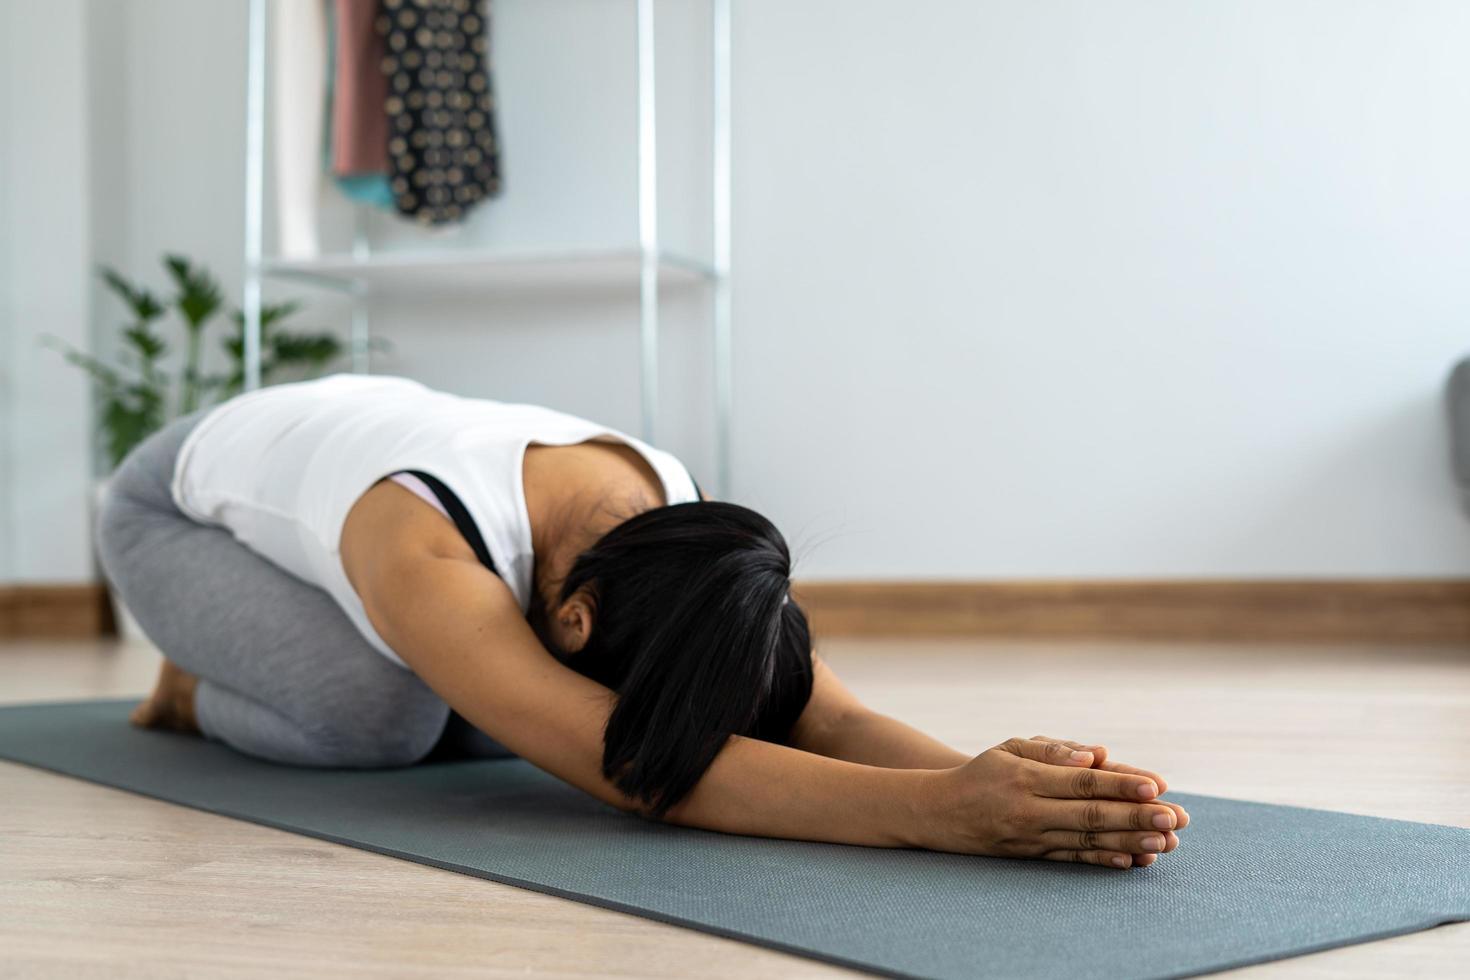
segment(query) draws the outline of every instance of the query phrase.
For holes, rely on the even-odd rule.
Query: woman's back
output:
[[[638,453],[661,482],[668,504],[698,499],[694,481],[677,459],[617,430],[539,406],[466,398],[432,390],[408,379],[380,376],[337,375],[314,381],[272,387],[238,397],[211,411],[191,434],[180,452],[173,479],[173,497],[182,511],[196,520],[225,526],[242,543],[298,577],[328,591],[376,648],[395,662],[399,659],[373,629],[341,565],[341,535],[348,512],[370,487],[396,471],[418,471],[434,477],[457,497],[482,537],[494,566],[524,611],[530,607],[535,558],[522,471],[528,445],[568,446],[593,440],[625,444]]]

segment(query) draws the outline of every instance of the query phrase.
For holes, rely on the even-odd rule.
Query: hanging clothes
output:
[[[475,0],[380,0],[375,26],[388,48],[380,64],[389,89],[384,105],[388,127],[388,172],[398,211],[428,225],[459,220],[472,206],[500,191],[499,149],[493,119],[494,101],[490,82],[486,7]]]
[[[328,125],[323,140],[325,167],[339,190],[350,200],[390,212],[396,212],[396,198],[389,183],[387,147],[388,122],[384,107],[388,85],[381,64],[387,46],[375,26],[379,0],[329,0],[325,7],[328,23],[326,70],[327,110]]]
[[[321,184],[321,140],[325,99],[327,31],[324,7],[319,3],[296,0],[275,0],[270,7],[272,86],[272,110],[274,118],[273,149],[280,254],[287,258],[308,258],[319,254],[318,216]]]
[[[334,176],[386,175],[388,171],[388,119],[384,109],[388,94],[388,80],[381,67],[387,48],[384,37],[375,29],[379,0],[334,0],[332,32],[334,48],[332,62],[331,165]]]

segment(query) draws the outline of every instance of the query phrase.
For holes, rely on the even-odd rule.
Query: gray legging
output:
[[[195,711],[203,734],[246,753],[274,761],[307,766],[373,767],[406,765],[421,760],[444,738],[459,754],[496,755],[505,752],[457,718],[446,733],[450,707],[410,671],[393,664],[372,648],[325,591],[298,579],[236,541],[227,530],[190,520],[174,504],[169,486],[178,450],[202,412],[172,422],[137,447],[123,462],[110,482],[98,519],[97,544],[107,578],[166,657],[199,678]]]

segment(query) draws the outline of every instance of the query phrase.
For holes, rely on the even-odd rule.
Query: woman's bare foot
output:
[[[194,702],[198,679],[169,660],[164,659],[155,689],[149,698],[140,703],[129,716],[132,723],[143,728],[155,728],[194,733],[200,733],[194,710]]]

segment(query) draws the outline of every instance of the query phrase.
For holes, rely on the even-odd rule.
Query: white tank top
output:
[[[525,613],[532,597],[534,557],[523,485],[523,457],[528,444],[569,445],[591,440],[625,443],[640,453],[658,475],[668,504],[698,500],[698,490],[689,472],[676,458],[618,430],[538,406],[462,397],[435,391],[407,378],[340,374],[306,382],[273,386],[239,396],[209,410],[187,437],[177,458],[171,489],[176,505],[193,520],[227,528],[239,542],[292,574],[329,592],[368,641],[394,663],[404,664],[372,626],[342,567],[339,543],[348,510],[375,482],[399,471],[420,471],[436,478],[458,497],[479,531],[496,569]]]

